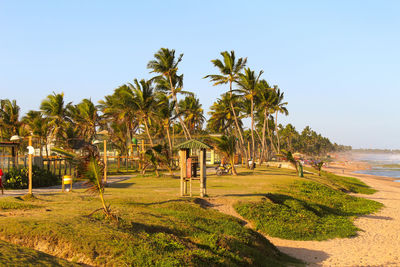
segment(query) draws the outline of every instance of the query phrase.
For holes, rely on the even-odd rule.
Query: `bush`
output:
[[[6,189],[24,189],[28,188],[28,168],[12,168],[3,178],[3,184]],[[35,188],[39,187],[43,187],[61,184],[61,180],[58,176],[53,174],[47,170],[40,168],[36,166],[33,166],[32,173],[32,177],[33,187]]]

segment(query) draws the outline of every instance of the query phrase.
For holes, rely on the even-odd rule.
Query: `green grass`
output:
[[[71,263],[67,261],[35,250],[19,246],[2,241],[0,241],[0,265],[3,266],[80,266],[77,264]]]
[[[196,198],[179,198],[179,179],[146,177],[136,177],[107,187],[105,197],[114,212],[120,219],[119,223],[106,220],[100,212],[91,217],[86,216],[101,206],[97,197],[90,195],[82,190],[75,190],[71,193],[54,193],[36,196],[35,200],[22,202],[37,205],[42,209],[26,209],[16,210],[6,216],[0,216],[0,238],[4,240],[16,240],[25,247],[36,248],[40,242],[40,249],[57,257],[93,265],[138,266],[217,266],[241,266],[245,265],[272,266],[302,265],[300,262],[281,253],[266,239],[258,233],[243,226],[242,222],[238,219],[204,207]],[[222,181],[212,176],[209,180],[211,192],[214,182],[218,191],[222,190],[217,186]],[[17,202],[15,198],[6,197],[1,200],[5,202]]]
[[[351,196],[341,191],[320,183],[305,181],[295,181],[289,188],[282,190],[278,193],[272,193],[266,194],[264,201],[254,202],[239,202],[235,207],[239,214],[245,218],[255,223],[257,229],[271,236],[295,240],[324,240],[339,237],[351,237],[356,235],[359,229],[353,224],[353,219],[357,216],[372,213],[378,210],[382,207],[381,203],[362,198]]]
[[[37,208],[39,207],[37,205],[33,205],[29,203],[25,203],[23,200],[14,198],[0,198],[0,210],[4,211],[11,210],[25,210]]]
[[[24,198],[19,199],[8,197],[0,199],[0,205],[4,211],[0,217],[0,239],[15,242],[26,247],[38,249],[60,258],[75,262],[93,265],[138,266],[211,266],[219,265],[224,266],[294,266],[303,264],[278,251],[268,240],[258,233],[243,226],[243,222],[236,218],[205,207],[205,202],[195,198],[199,191],[198,181],[193,183],[194,198],[179,198],[179,180],[166,175],[156,179],[150,171],[144,176],[138,175],[130,179],[109,185],[105,191],[105,198],[114,213],[120,218],[119,222],[108,221],[100,212],[88,218],[91,212],[101,207],[99,199],[82,189],[77,189],[69,193],[51,193],[39,195],[32,199]],[[321,239],[351,236],[355,234],[357,230],[352,223],[352,218],[360,214],[365,214],[376,210],[380,207],[378,203],[354,197],[348,196],[337,178],[307,174],[305,178],[299,178],[293,170],[261,167],[253,171],[239,168],[239,176],[224,176],[208,175],[207,192],[211,198],[227,199],[230,203],[240,201],[236,207],[240,213],[255,223],[260,231],[269,234],[270,228],[274,228],[275,235],[293,239]],[[21,260],[29,260],[23,254]]]
[[[358,179],[357,178],[341,176],[330,173],[322,170],[321,175],[325,177],[332,183],[337,186],[340,190],[354,193],[367,194],[372,194],[376,192],[376,190],[370,187]]]

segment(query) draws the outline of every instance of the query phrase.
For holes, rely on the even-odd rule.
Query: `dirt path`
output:
[[[361,229],[358,236],[353,238],[337,239],[325,241],[297,241],[287,240],[266,236],[275,246],[283,252],[306,262],[310,266],[400,266],[400,183],[395,183],[391,179],[369,175],[356,174],[344,171],[344,175],[353,176],[358,178],[379,191],[372,195],[358,195],[382,203],[386,206],[376,214],[363,216],[355,220],[355,225]],[[233,208],[234,201],[229,199],[211,199],[209,201],[213,208],[230,215],[243,219]],[[244,220],[248,227],[254,228],[250,223]]]

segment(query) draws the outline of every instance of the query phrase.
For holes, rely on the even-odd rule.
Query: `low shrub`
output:
[[[3,184],[6,189],[24,189],[28,188],[28,168],[12,168],[3,178]],[[32,186],[36,188],[39,187],[43,187],[61,184],[61,180],[58,176],[53,174],[49,170],[42,169],[36,166],[33,166],[32,173]]]

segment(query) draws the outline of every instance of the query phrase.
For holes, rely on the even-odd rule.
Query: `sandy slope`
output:
[[[357,237],[324,241],[293,241],[265,236],[282,251],[290,255],[307,262],[309,266],[400,266],[400,183],[395,183],[391,179],[369,175],[354,174],[350,172],[355,169],[354,164],[339,168],[333,166],[328,170],[342,175],[353,176],[358,178],[379,191],[372,195],[358,195],[363,197],[381,202],[386,206],[376,214],[363,216],[359,218],[355,221],[356,226],[362,229]],[[228,199],[209,199],[214,208],[222,212],[241,218],[235,211]],[[253,227],[249,223],[248,227]]]

